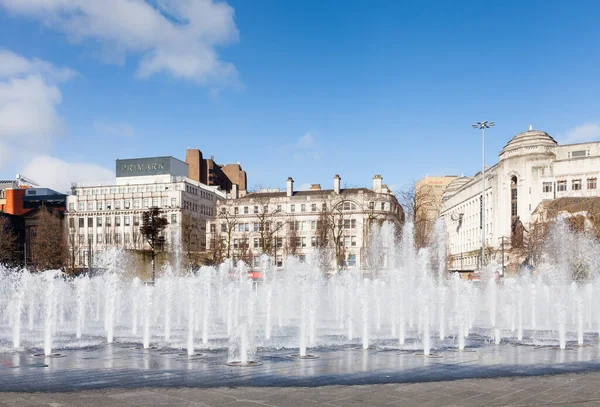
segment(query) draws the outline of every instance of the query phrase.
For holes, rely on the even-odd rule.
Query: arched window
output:
[[[511,180],[511,222],[515,221],[517,217],[518,202],[517,181],[517,177],[512,175]]]

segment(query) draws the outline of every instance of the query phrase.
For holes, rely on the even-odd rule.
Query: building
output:
[[[216,261],[226,258],[245,261],[253,267],[258,267],[260,255],[267,254],[274,258],[277,266],[282,267],[286,258],[294,254],[302,260],[312,253],[330,257],[325,260],[327,268],[363,265],[369,232],[369,225],[388,221],[399,228],[404,221],[404,212],[396,198],[383,183],[380,174],[374,177],[373,188],[341,188],[341,177],[335,175],[332,189],[323,190],[319,184],[315,184],[307,191],[295,191],[293,178],[288,178],[286,190],[272,189],[262,189],[255,193],[239,196],[235,187],[226,199],[219,199],[216,219],[210,224],[209,239]]]
[[[597,181],[600,174],[600,142],[560,145],[547,133],[531,128],[527,131],[517,134],[508,142],[499,154],[499,161],[485,171],[485,238],[486,250],[484,262],[494,259],[501,263],[510,264],[514,267],[522,260],[510,249],[519,249],[524,244],[522,236],[528,229],[532,220],[532,213],[543,202],[559,198],[600,196]],[[472,177],[459,177],[449,184],[444,192],[441,213],[447,227],[447,238],[450,270],[476,270],[481,265],[482,215],[481,211],[482,177],[481,172]],[[498,257],[502,247],[506,250],[504,259]]]
[[[116,180],[103,183],[85,184],[72,184],[72,194],[67,199],[68,208],[67,213],[69,249],[74,254],[72,267],[88,267],[95,254],[105,249],[115,247],[134,250],[140,250],[148,248],[139,232],[141,215],[150,207],[159,207],[170,222],[165,234],[165,238],[169,247],[176,247],[181,243],[183,251],[200,252],[206,251],[206,222],[214,217],[217,198],[226,196],[218,187],[205,185],[188,177],[188,164],[172,157],[154,157],[134,159],[116,160]]]
[[[48,188],[41,188],[33,181],[17,173],[17,180],[0,180],[0,211],[8,214],[20,216],[40,207],[43,205],[47,207],[61,211],[66,210],[66,195]]]
[[[415,238],[416,244],[420,247],[429,244],[431,234],[432,234],[434,225],[439,215],[442,204],[443,193],[448,185],[458,177],[450,174],[444,176],[426,176],[416,182],[414,188],[414,199],[413,203],[414,217],[413,221],[415,230]]]
[[[208,159],[203,158],[202,152],[198,149],[187,149],[186,154],[186,162],[189,167],[188,177],[191,179],[209,186],[219,186],[223,191],[230,192],[234,184],[237,184],[239,193],[243,195],[247,189],[247,177],[245,171],[243,171],[239,163],[235,164],[220,165],[215,162],[213,156]]]

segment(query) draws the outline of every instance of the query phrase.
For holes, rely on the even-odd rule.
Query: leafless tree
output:
[[[183,214],[180,227],[181,229],[181,242],[183,251],[184,251],[189,259],[192,253],[200,251],[200,244],[199,246],[200,238],[200,224],[197,219],[191,215],[187,215]]]
[[[17,237],[14,231],[10,221],[8,217],[0,215],[0,264],[11,265],[16,261]]]
[[[235,208],[228,208],[224,206],[220,208],[220,209],[217,215],[216,234],[220,236],[225,241],[224,250],[225,258],[229,259],[231,256],[232,243],[234,230],[239,223],[239,214]]]
[[[423,185],[417,186],[417,183],[413,181],[408,187],[398,192],[397,196],[398,200],[403,207],[407,218],[413,222],[414,228],[415,245],[419,248],[426,246],[429,242],[435,221],[436,215],[439,209],[434,190],[430,185]]]
[[[275,239],[279,231],[283,229],[283,222],[277,222],[276,220],[281,211],[273,206],[270,197],[260,197],[255,199],[255,203],[258,208],[258,213],[254,213],[258,220],[259,245],[262,252],[270,256],[275,256],[276,243]]]
[[[58,212],[49,210],[42,205],[36,215],[35,224],[32,228],[31,239],[31,254],[33,266],[39,270],[56,269],[60,269],[64,268],[68,254],[65,232],[61,216]]]
[[[295,256],[298,251],[299,242],[298,241],[299,237],[297,231],[297,226],[295,218],[293,216],[288,219],[288,232],[285,241],[285,250],[286,256]]]

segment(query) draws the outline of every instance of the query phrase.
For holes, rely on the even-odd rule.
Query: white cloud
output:
[[[122,122],[96,121],[94,125],[96,132],[100,135],[106,135],[116,137],[134,138],[137,134],[136,130],[129,124]]]
[[[308,147],[314,144],[315,142],[313,134],[310,132],[306,132],[303,136],[299,138],[297,142],[297,146],[302,147]]]
[[[115,174],[111,171],[95,164],[67,162],[57,158],[46,155],[41,155],[35,157],[24,166],[19,172],[34,180],[42,186],[51,188],[61,192],[68,192],[71,187],[71,182],[93,182],[114,180]]]
[[[593,141],[600,141],[600,125],[596,123],[586,123],[569,130],[563,140],[563,143],[566,144],[586,142]]]
[[[13,52],[5,49],[0,49],[0,78],[24,77],[31,75],[39,75],[44,77],[47,81],[54,82],[63,82],[71,78],[77,74],[76,71],[66,68],[59,68],[46,61],[41,60],[37,58],[28,59]]]
[[[48,27],[64,32],[72,42],[89,41],[100,45],[105,56],[114,61],[123,61],[129,52],[141,56],[136,75],[142,79],[160,73],[167,73],[175,77],[201,83],[211,82],[237,84],[237,72],[233,64],[220,60],[215,49],[218,46],[238,41],[238,32],[234,19],[234,9],[225,3],[212,0],[105,0],[101,1],[79,0],[0,0],[0,4],[13,14],[38,19]]]
[[[16,159],[22,159],[48,149],[62,132],[62,121],[58,113],[57,108],[62,101],[62,94],[56,83],[64,81],[74,76],[75,72],[67,68],[58,68],[48,62],[38,59],[29,59],[4,49],[0,49],[0,155],[8,159],[0,161],[0,169]]]

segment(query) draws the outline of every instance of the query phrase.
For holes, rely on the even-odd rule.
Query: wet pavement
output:
[[[582,347],[572,346],[571,350],[555,350],[548,346],[530,346],[505,343],[500,345],[486,344],[466,352],[456,352],[448,349],[435,351],[441,357],[431,358],[416,355],[418,350],[383,349],[357,350],[350,348],[316,348],[309,351],[319,359],[298,360],[287,357],[298,350],[258,350],[256,360],[263,364],[255,367],[234,367],[226,365],[228,353],[224,350],[205,351],[202,355],[188,357],[183,350],[165,349],[139,349],[139,344],[126,344],[118,343],[81,349],[63,349],[54,357],[35,356],[31,351],[0,354],[0,392],[66,392],[99,389],[114,389],[167,388],[194,388],[253,387],[258,388],[372,385],[376,384],[446,382],[462,379],[507,378],[593,372],[600,372],[600,347],[597,342],[591,342]]]

